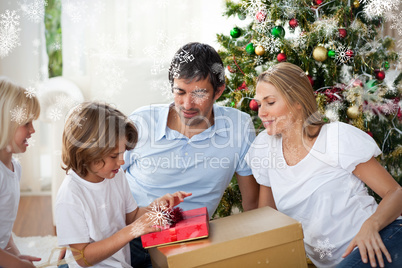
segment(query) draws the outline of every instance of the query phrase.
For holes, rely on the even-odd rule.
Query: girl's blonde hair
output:
[[[0,105],[1,109],[0,120],[0,129],[1,133],[0,138],[0,150],[4,149],[13,142],[14,136],[18,127],[38,118],[40,114],[40,106],[39,101],[34,94],[30,94],[26,89],[13,83],[4,77],[0,77]]]
[[[62,140],[62,160],[65,166],[61,167],[67,172],[71,169],[81,177],[88,175],[90,163],[100,161],[104,162],[103,158],[109,155],[118,145],[119,140],[124,137],[127,139],[126,150],[130,150],[134,148],[138,139],[138,132],[134,125],[123,113],[107,104],[94,102],[84,102],[73,109],[65,123]]]
[[[317,136],[322,125],[327,124],[323,120],[322,114],[319,114],[314,92],[309,80],[303,70],[299,67],[293,64],[287,62],[283,62],[273,66],[268,70],[260,74],[257,79],[257,84],[261,82],[269,83],[273,84],[278,91],[283,95],[289,108],[294,111],[294,104],[300,103],[302,109],[303,133],[308,136],[306,137],[313,138]],[[314,126],[319,126],[318,131]]]

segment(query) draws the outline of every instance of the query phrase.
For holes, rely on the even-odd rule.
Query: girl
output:
[[[0,77],[0,105],[1,109],[0,120],[0,128],[1,132],[0,141],[0,267],[34,267],[31,261],[40,261],[40,258],[21,255],[14,242],[11,234],[14,222],[16,218],[20,196],[20,188],[19,183],[21,175],[21,166],[12,156],[13,153],[24,153],[28,145],[27,141],[35,131],[32,121],[38,118],[40,113],[40,108],[38,99],[34,96],[30,95],[27,90],[10,82],[5,77]]]
[[[133,149],[137,141],[138,135],[135,126],[119,111],[106,104],[87,102],[75,108],[66,121],[63,134],[62,158],[67,174],[58,192],[55,209],[57,234],[60,245],[69,245],[68,258],[73,255],[76,261],[68,265],[72,267],[82,266],[109,267],[131,267],[129,242],[135,238],[150,232],[157,231],[149,208],[138,208],[129,188],[125,175],[120,166],[124,164],[123,155],[125,151]],[[177,192],[172,195],[168,194],[154,201],[152,207],[159,206],[163,204],[170,208],[182,202],[191,193]]]
[[[312,88],[307,77],[298,66],[288,63],[280,63],[258,77],[255,98],[259,106],[258,114],[267,130],[259,134],[248,153],[248,161],[260,186],[260,195],[259,206],[271,206],[301,222],[303,227],[306,253],[316,266],[321,267],[361,267],[374,266],[378,263],[382,268],[387,262],[387,267],[402,267],[402,258],[398,257],[402,251],[402,221],[400,216],[402,212],[402,188],[375,159],[381,152],[372,138],[362,131],[348,124],[337,122],[327,124],[323,122],[317,112],[317,106]],[[378,206],[373,197],[368,194],[364,183],[383,198]]]

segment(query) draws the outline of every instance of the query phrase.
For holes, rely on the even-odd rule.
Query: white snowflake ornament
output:
[[[0,14],[0,58],[3,58],[9,55],[10,52],[16,47],[20,45],[19,39],[19,35],[21,30],[18,26],[19,26],[19,17],[16,13],[16,11],[12,11],[6,10],[4,14]]]
[[[27,120],[27,113],[26,109],[22,107],[16,106],[10,111],[11,115],[11,121],[18,123],[16,124],[21,124],[25,121]]]
[[[164,228],[170,224],[170,220],[171,210],[163,203],[154,202],[151,206],[151,210],[149,214],[148,215],[149,220],[151,220],[152,224]]]
[[[317,242],[317,247],[314,248],[314,251],[319,253],[320,255],[320,259],[322,259],[327,256],[330,257],[332,257],[332,252],[335,248],[335,246],[331,244],[330,245],[329,238],[327,238],[323,241],[322,241],[318,239]]]
[[[34,98],[36,96],[36,92],[35,88],[31,87],[27,87],[29,88],[26,88],[25,94],[27,98]]]

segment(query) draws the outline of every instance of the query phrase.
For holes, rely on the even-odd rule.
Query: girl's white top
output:
[[[14,168],[14,172],[9,169],[0,160],[0,248],[3,249],[7,246],[10,238],[14,222],[16,218],[19,204],[20,196],[20,189],[21,167],[19,163],[14,159],[12,159],[12,163]]]
[[[306,253],[317,267],[333,267],[342,260],[342,256],[352,238],[358,233],[364,221],[374,213],[377,207],[375,199],[368,194],[365,184],[352,173],[358,164],[366,162],[381,153],[375,141],[366,133],[350,125],[338,122],[334,122],[323,126],[313,146],[309,152],[300,162],[293,166],[288,166],[283,156],[282,145],[282,138],[278,136],[269,136],[266,131],[260,133],[253,143],[247,155],[247,161],[258,183],[267,186],[271,187],[276,205],[278,210],[302,223]]]

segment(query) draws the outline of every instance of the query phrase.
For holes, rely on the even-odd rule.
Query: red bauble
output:
[[[373,137],[373,133],[370,131],[365,132],[372,137]]]
[[[307,79],[308,78],[311,85],[312,86],[314,86],[314,81],[311,75],[307,75]]]
[[[256,111],[258,111],[258,104],[253,98],[250,102],[249,106],[251,110]]]
[[[286,61],[287,58],[285,53],[282,52],[277,55],[277,59],[279,62],[283,62]]]
[[[381,80],[381,81],[384,80],[385,76],[385,72],[383,71],[377,71],[375,75],[376,79]]]
[[[322,0],[315,0],[315,4],[317,5],[321,5],[324,1]]]
[[[339,33],[339,37],[341,38],[345,38],[347,36],[347,32],[346,29],[342,28],[340,28],[338,29]]]
[[[230,65],[227,66],[227,67],[230,73],[235,73],[236,71],[233,67],[232,69]]]
[[[298,22],[296,18],[292,18],[289,22],[289,26],[293,29],[297,27],[298,26]]]
[[[261,23],[262,22],[264,21],[266,17],[266,13],[263,11],[259,11],[255,14],[257,15],[255,16],[257,21]]]
[[[353,57],[354,56],[354,52],[353,51],[349,49],[349,50],[346,51],[345,54],[349,59]]]

